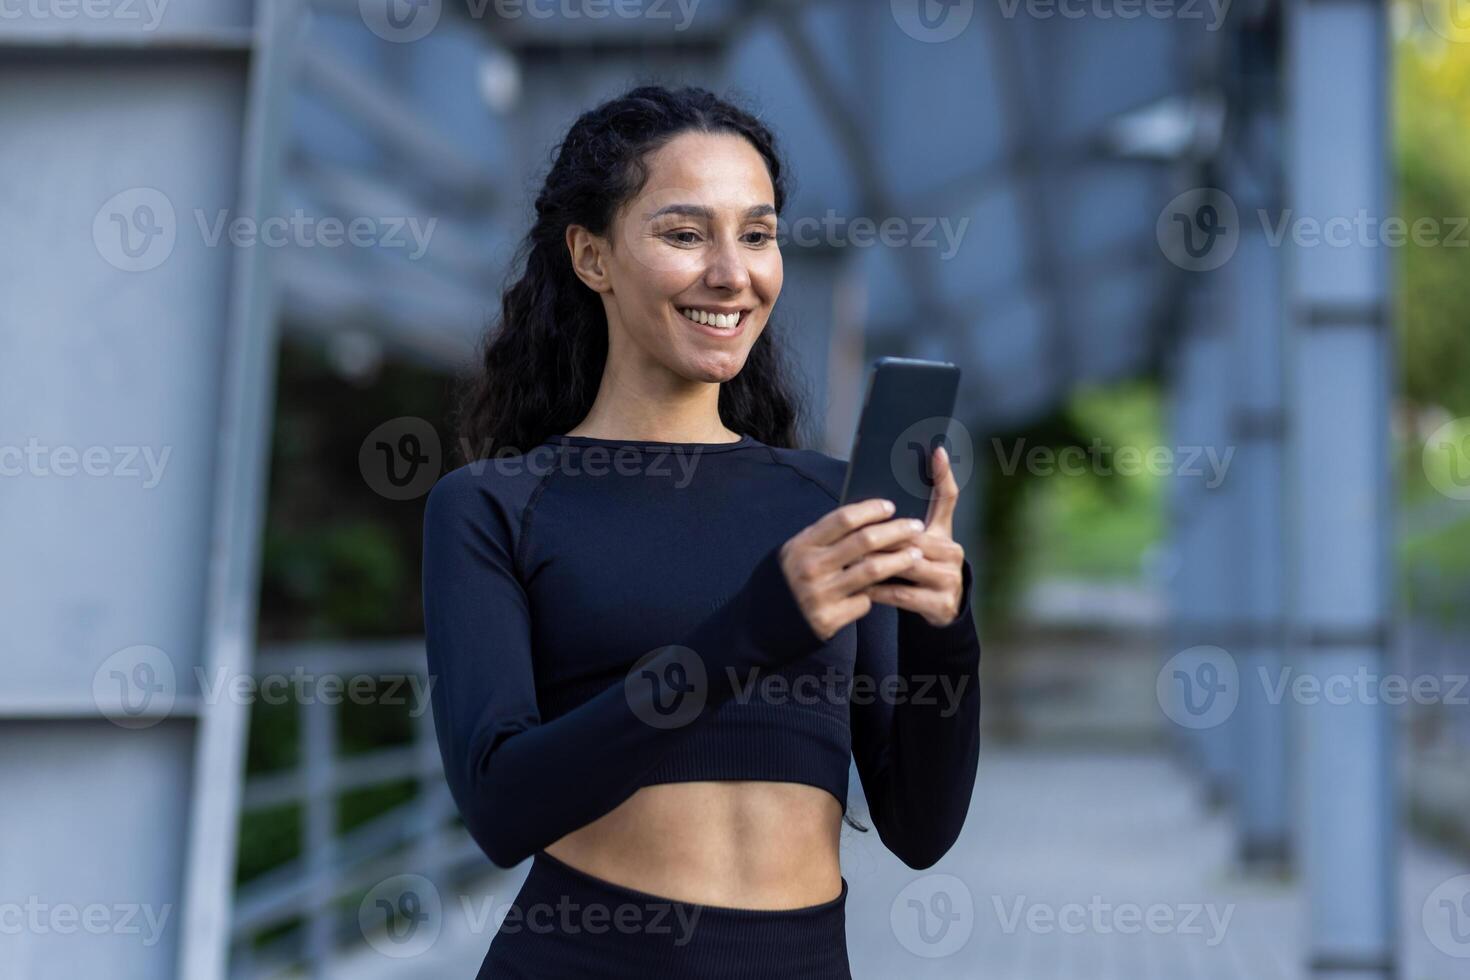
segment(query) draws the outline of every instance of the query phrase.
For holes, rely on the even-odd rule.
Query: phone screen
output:
[[[875,362],[870,372],[863,406],[850,457],[841,500],[843,504],[876,497],[892,500],[896,506],[895,517],[926,518],[934,484],[930,464],[933,451],[946,440],[952,421],[961,370],[953,363],[904,358],[884,357]]]

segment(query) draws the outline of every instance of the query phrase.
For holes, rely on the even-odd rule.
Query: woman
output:
[[[896,519],[885,500],[835,506],[845,463],[795,445],[796,410],[768,320],[783,284],[776,223],[786,192],[772,134],[751,115],[703,90],[639,87],[579,117],[558,148],[522,252],[524,272],[507,292],[461,423],[470,461],[438,481],[426,504],[423,587],[434,718],[448,782],[471,835],[499,867],[534,858],[525,883],[490,946],[480,977],[850,977],[838,843],[853,757],[881,840],[912,868],[928,868],[953,845],[966,815],[977,766],[980,650],[970,609],[971,567],[951,533],[958,488],[942,449],[933,456],[936,492],[926,523]]]

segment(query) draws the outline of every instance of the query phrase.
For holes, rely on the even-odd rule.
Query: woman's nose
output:
[[[738,292],[745,289],[751,283],[744,256],[736,242],[727,242],[715,248],[710,258],[705,277],[706,284],[713,288],[720,288]]]

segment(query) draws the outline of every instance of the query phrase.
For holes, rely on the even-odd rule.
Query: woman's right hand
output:
[[[859,619],[871,609],[872,601],[864,591],[868,586],[902,572],[922,557],[922,551],[905,543],[924,530],[924,521],[904,518],[889,519],[895,509],[891,501],[874,498],[837,507],[783,543],[779,556],[783,573],[812,630],[826,642],[847,624]]]

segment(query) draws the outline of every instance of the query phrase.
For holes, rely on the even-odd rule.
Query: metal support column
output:
[[[26,928],[0,936],[0,963],[22,975],[214,979],[223,975],[234,872],[238,788],[247,703],[223,693],[234,674],[248,668],[255,616],[254,589],[274,348],[263,248],[235,248],[203,231],[214,222],[259,218],[274,174],[272,119],[287,77],[274,55],[296,0],[202,1],[183,5],[103,5],[60,16],[57,5],[19,5],[0,22],[0,180],[8,194],[7,234],[0,243],[0,401],[0,446],[35,447],[27,467],[0,482],[0,608],[14,627],[0,646],[0,767],[7,791],[0,809],[0,867],[8,895],[32,895],[42,907],[87,916],[85,929]],[[117,917],[97,929],[99,910]]]
[[[1282,210],[1280,161],[1282,149],[1279,103],[1279,53],[1274,19],[1248,25],[1238,40],[1237,85],[1232,107],[1235,119],[1224,162],[1226,188],[1239,213],[1240,234],[1234,257],[1223,267],[1231,332],[1233,377],[1230,440],[1234,455],[1231,482],[1237,525],[1235,538],[1240,606],[1234,651],[1242,678],[1235,747],[1242,764],[1238,786],[1238,857],[1248,869],[1284,872],[1289,862],[1288,703],[1268,696],[1283,671],[1285,580],[1283,450],[1285,437],[1282,380],[1284,305],[1281,247],[1272,244],[1263,221],[1278,222]]]
[[[1173,374],[1173,442],[1179,460],[1194,458],[1187,470],[1181,463],[1173,478],[1173,518],[1177,564],[1171,601],[1174,619],[1172,655],[1201,646],[1218,647],[1232,654],[1227,627],[1234,607],[1230,542],[1233,534],[1228,487],[1205,462],[1211,452],[1221,459],[1226,449],[1230,379],[1227,373],[1229,347],[1218,284],[1213,273],[1197,275],[1191,282],[1183,317],[1183,330]],[[1232,798],[1237,769],[1232,734],[1236,721],[1229,712],[1211,712],[1186,732],[1185,742],[1210,806],[1223,806]],[[1218,654],[1207,654],[1211,671],[1220,667]],[[1176,690],[1174,695],[1188,697],[1188,692]]]
[[[1387,199],[1386,104],[1387,36],[1384,6],[1377,0],[1313,0],[1288,5],[1289,199],[1295,218],[1323,228],[1320,237],[1295,235],[1288,227],[1290,325],[1288,340],[1289,525],[1293,531],[1289,586],[1292,665],[1296,674],[1318,678],[1328,690],[1335,678],[1383,677],[1389,626],[1389,566],[1392,517],[1388,441],[1390,358],[1388,254],[1371,223],[1384,220]],[[1396,811],[1390,708],[1374,696],[1325,697],[1293,703],[1303,763],[1299,839],[1309,901],[1310,969],[1314,980],[1363,980],[1396,976]]]

